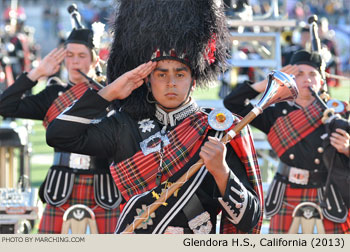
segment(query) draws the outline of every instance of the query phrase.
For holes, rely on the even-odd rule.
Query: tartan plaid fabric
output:
[[[167,172],[162,181],[164,181],[183,166],[201,146],[209,127],[207,121],[207,115],[197,112],[186,119],[168,135],[171,144],[166,147],[164,154],[163,164],[165,163],[167,167]],[[150,154],[145,157],[142,152],[138,152],[134,157],[119,163],[115,166],[111,164],[111,173],[117,186],[127,201],[133,194],[139,194],[152,188],[156,187],[155,180],[155,175],[157,171],[159,163],[159,159],[158,154]],[[261,177],[256,155],[249,127],[245,127],[230,143],[246,168],[248,178],[254,189],[259,197],[262,212],[263,208],[263,201]],[[222,229],[222,233],[239,233],[232,223],[226,220]],[[261,228],[263,212],[257,225],[250,233],[259,233]],[[132,184],[131,178],[134,178],[134,184]],[[233,128],[238,121],[237,120],[231,128]]]
[[[88,84],[84,83],[80,83],[80,84],[75,85],[71,88],[55,99],[48,110],[44,118],[43,122],[43,126],[46,128],[52,120],[53,120],[63,111],[75,101],[81,97],[89,87]]]
[[[348,216],[345,222],[341,224],[343,230],[345,234],[350,234],[350,227],[349,229],[350,225],[350,211],[348,211]]]
[[[83,204],[87,206],[92,209],[95,214],[96,221],[98,228],[98,233],[114,233],[117,221],[120,214],[120,209],[118,208],[111,210],[106,210],[96,204],[94,196],[93,179],[93,175],[81,175],[77,174],[75,178],[72,194],[66,203],[60,207],[56,207],[46,204],[44,212],[40,222],[39,229],[39,233],[52,234],[57,234],[61,233],[64,211],[68,209],[71,206],[77,204]]]
[[[183,167],[192,157],[200,147],[209,129],[207,119],[207,115],[201,112],[197,112],[188,117],[174,129],[167,134],[171,144],[164,147],[162,171],[162,183]],[[141,150],[132,157],[116,164],[110,165],[111,174],[115,181],[118,188],[126,201],[127,201],[133,196],[144,192],[156,187],[156,175],[160,162],[160,154],[157,152],[149,154],[146,157]]]
[[[305,108],[294,111],[285,116],[278,118],[273,126],[268,133],[267,138],[272,148],[277,154],[280,158],[283,154],[283,153],[311,133],[322,124],[321,120],[323,113],[321,106],[316,102],[315,102]]]
[[[278,214],[272,216],[270,222],[269,233],[288,233],[290,226],[292,222],[292,214],[294,209],[299,203],[306,202],[313,202],[318,204],[317,193],[317,188],[306,189],[298,188],[291,188],[290,185],[287,185],[282,206]],[[346,222],[341,224],[333,222],[325,218],[324,218],[323,222],[326,233],[333,234],[346,233],[350,233],[350,215],[348,215]]]
[[[263,194],[261,176],[256,154],[253,142],[251,135],[250,128],[247,126],[238,134],[232,139],[230,143],[233,148],[245,167],[249,182],[252,185],[258,196],[260,201],[260,206],[261,212],[260,219],[257,225],[249,232],[254,234],[259,233],[261,228],[263,215]],[[227,234],[234,233],[242,233],[233,226],[232,223],[225,218],[221,224],[221,233]]]

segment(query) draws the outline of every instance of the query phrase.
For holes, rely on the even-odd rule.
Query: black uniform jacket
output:
[[[113,157],[115,164],[132,156],[137,152],[141,150],[140,143],[143,140],[140,133],[139,123],[131,118],[127,113],[120,111],[110,117],[99,120],[95,120],[98,114],[110,104],[100,96],[93,90],[87,90],[85,94],[68,110],[54,120],[49,126],[47,132],[47,141],[49,145],[59,147],[64,147],[70,151],[89,155],[90,154],[107,157]],[[224,214],[236,227],[242,231],[248,231],[256,225],[260,215],[259,200],[256,193],[248,181],[244,166],[233,150],[231,146],[228,146],[227,155],[227,162],[231,170],[225,194],[222,198],[212,175],[208,173],[200,185],[196,193],[204,210],[210,214],[210,219],[213,226],[211,233],[215,232],[216,217],[220,209],[225,209]],[[169,225],[188,229],[188,218],[183,212],[179,212]],[[163,128],[163,124],[155,118],[151,119],[160,125],[159,129]]]
[[[318,188],[318,196],[322,199],[324,191],[324,187],[327,177],[327,169],[324,161],[324,136],[326,132],[325,124],[321,124],[318,128],[287,150],[281,155],[280,159],[286,166],[293,167],[309,170],[311,178],[317,178],[312,183],[305,186],[291,183],[290,187],[301,188]],[[245,82],[238,85],[224,100],[224,106],[234,113],[244,116],[252,110],[253,106],[249,101],[260,94],[252,88],[249,82]],[[251,125],[259,129],[267,135],[271,128],[279,117],[285,116],[289,113],[302,108],[294,102],[281,102],[270,106],[251,122]],[[341,185],[334,183],[330,185],[331,191],[328,195],[331,206],[334,202],[334,208],[323,209],[326,217],[331,220],[339,222],[343,221],[347,212],[346,208],[343,203],[339,191],[336,187]],[[341,155],[345,161],[340,164],[345,169],[349,169],[349,158],[342,154]],[[281,179],[278,172],[274,179]],[[269,214],[267,208],[265,213]],[[282,181],[285,181],[283,177]]]
[[[49,84],[46,88],[36,95],[25,96],[24,93],[34,87],[37,82],[33,82],[28,78],[26,73],[22,73],[13,84],[3,92],[0,97],[0,114],[4,117],[12,117],[39,120],[43,120],[48,110],[55,99],[61,94],[69,89],[70,85],[65,87],[54,82]],[[55,174],[61,171],[70,175],[55,176],[56,183],[61,183],[57,190],[68,190],[61,193],[52,193],[59,195],[65,195],[65,198],[58,197],[55,199],[52,198],[53,195],[46,194],[46,198],[44,195],[44,187],[48,179],[42,184],[40,192],[41,199],[45,202],[46,201],[53,205],[62,205],[67,199],[69,197],[74,180],[74,174],[102,174],[105,187],[107,183],[112,183],[111,176],[109,175],[109,165],[110,163],[108,159],[99,157],[91,157],[90,161],[94,169],[85,170],[79,169],[74,169],[63,166],[51,166],[50,170],[58,170]],[[96,201],[100,201],[100,205],[105,208],[116,207],[116,199],[113,195],[113,203],[108,203],[106,200],[98,199],[102,191],[107,190],[101,187],[95,186]],[[55,154],[66,152],[66,151],[63,145],[62,148],[55,148]],[[106,110],[100,112],[99,117],[106,116]],[[68,188],[64,186],[65,180],[64,178],[68,178]],[[49,176],[53,174],[53,172],[49,172]],[[100,188],[101,192],[99,192],[97,188]],[[106,201],[106,205],[102,201]],[[59,176],[61,179],[57,180]],[[97,179],[100,181],[103,179]]]
[[[290,166],[297,167],[309,170],[326,170],[324,163],[322,161],[323,149],[322,144],[324,140],[320,137],[326,132],[323,123],[322,125],[287,151],[280,157],[281,161]],[[251,87],[250,86],[248,81],[236,87],[224,100],[225,107],[234,113],[244,116],[250,112],[253,108],[253,106],[249,101],[260,94]],[[268,134],[278,117],[284,116],[293,111],[302,108],[293,102],[282,102],[273,105],[267,108],[257,117],[251,122],[251,125],[257,128],[266,134]]]

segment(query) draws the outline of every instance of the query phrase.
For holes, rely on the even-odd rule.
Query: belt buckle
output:
[[[290,169],[288,178],[289,182],[302,185],[307,185],[309,180],[309,174],[310,174],[308,170],[296,168],[297,167],[291,167]]]
[[[71,153],[70,156],[69,163],[69,167],[72,168],[76,169],[89,170],[90,164],[90,156],[86,155],[77,154],[75,153]]]

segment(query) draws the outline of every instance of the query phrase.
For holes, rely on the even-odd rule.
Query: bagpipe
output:
[[[350,162],[346,156],[340,153],[330,144],[330,140],[329,138],[334,131],[338,128],[345,130],[346,132],[350,132],[350,125],[349,116],[350,106],[342,102],[335,99],[330,99],[326,89],[325,83],[319,94],[310,88],[311,93],[321,105],[324,110],[322,120],[322,122],[325,126],[326,130],[326,134],[324,138],[323,147],[324,151],[323,156],[323,160],[328,171],[324,196],[324,201],[320,203],[321,207],[326,207],[326,202],[330,187],[331,182],[336,186],[340,193],[346,206],[350,209]],[[314,15],[309,17],[308,21],[310,25],[310,31],[312,50],[321,53],[321,45],[318,33],[317,16]],[[326,81],[325,63],[324,61],[321,69],[322,80]],[[349,118],[345,118],[340,115],[347,116]]]
[[[162,232],[161,228],[165,228],[163,223],[169,223],[169,212],[175,212],[170,216],[175,216],[177,209],[175,209],[180,202],[174,197],[181,198],[183,193],[189,198],[187,194],[188,187],[196,186],[200,183],[192,182],[202,175],[204,169],[204,160],[200,159],[189,167],[183,168],[169,179],[171,185],[161,189],[161,185],[149,191],[133,196],[124,207],[123,213],[120,216],[116,229],[116,233],[139,233],[143,229],[150,228],[149,233],[153,233]],[[263,110],[272,104],[279,102],[295,100],[298,94],[298,90],[294,80],[291,76],[279,71],[274,71],[269,74],[269,80],[263,96],[251,111],[230,130],[222,137],[221,142],[225,144],[229,143],[242,129],[260,114],[264,111]],[[212,117],[217,124],[225,124],[229,121],[229,117],[224,116],[214,109],[208,116],[209,124]],[[156,200],[151,204],[153,194],[157,194]],[[167,211],[159,207],[167,205]],[[182,207],[186,202],[184,201],[180,203]],[[158,226],[163,225],[163,227]]]
[[[94,209],[92,209],[86,205],[82,204],[73,204],[64,212],[61,232],[62,234],[73,233],[89,233],[98,234],[98,229]],[[89,84],[93,86],[98,90],[105,86],[100,83],[104,83],[106,78],[102,75],[102,71],[98,62],[96,69],[95,70],[96,74],[95,79],[88,76],[80,70],[78,68],[78,72],[88,80]],[[85,29],[81,22],[81,17],[75,4],[71,4],[67,9],[71,19],[72,29],[80,30]],[[94,48],[89,47],[90,50],[98,49],[95,44],[98,44],[99,34],[95,37],[96,34],[94,33],[93,41],[94,46],[91,46]],[[45,196],[50,197],[49,191]],[[75,88],[78,86],[74,86],[71,90]],[[102,34],[104,28],[102,26]],[[95,193],[95,197],[97,201],[97,197]],[[96,186],[94,182],[94,186]],[[111,202],[113,202],[111,198]]]
[[[82,71],[78,70],[80,74],[84,76],[89,82],[90,84],[95,86],[98,89],[102,89],[104,86],[105,81],[106,83],[106,77],[103,73],[102,68],[100,64],[101,61],[99,61],[96,66],[95,69],[96,77],[92,78],[83,73]],[[72,4],[68,6],[67,10],[70,15],[72,27],[74,29],[84,29],[84,27],[81,22],[81,16],[79,12],[76,4]],[[96,50],[99,50],[100,42],[102,34],[103,36],[104,30],[104,24],[100,23],[94,23],[93,25],[92,23],[93,37],[94,45]]]

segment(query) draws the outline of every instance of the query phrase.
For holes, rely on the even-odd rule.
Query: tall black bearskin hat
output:
[[[89,48],[92,49],[94,48],[93,39],[93,31],[89,29],[79,29],[73,28],[73,29],[70,34],[66,40],[64,44],[73,43],[81,44],[85,45]]]
[[[216,79],[218,71],[222,66],[226,59],[226,43],[227,33],[225,17],[222,8],[222,0],[120,0],[113,29],[114,33],[114,38],[108,63],[108,79],[112,81],[124,73],[150,60],[158,60],[166,58],[175,58],[187,64],[193,70],[193,75],[200,85],[205,85],[212,80]]]
[[[113,27],[114,39],[112,45],[107,67],[107,77],[110,83],[121,75],[150,60],[155,61],[168,58],[178,60],[188,65],[192,72],[193,77],[197,82],[197,86],[204,87],[208,86],[211,81],[216,80],[218,74],[224,66],[227,58],[228,32],[224,13],[222,0],[119,0]],[[143,85],[126,98],[130,104],[139,104],[131,110],[143,109],[140,99],[146,98],[147,88]]]

